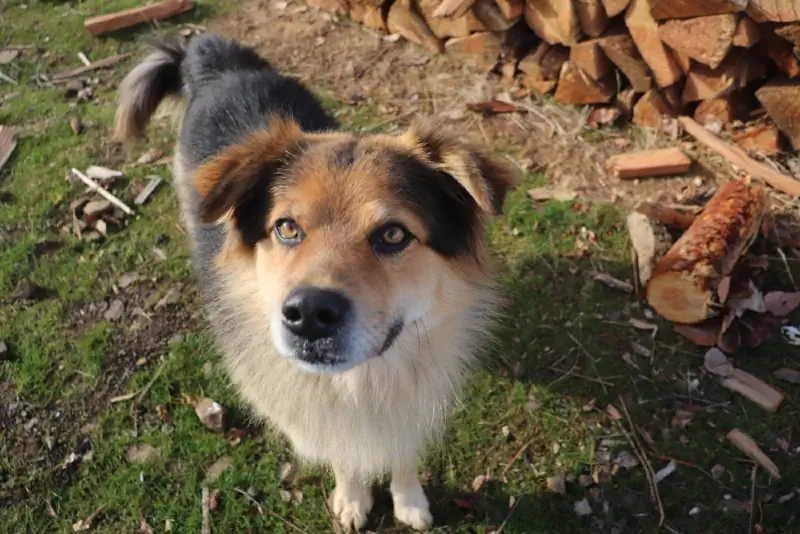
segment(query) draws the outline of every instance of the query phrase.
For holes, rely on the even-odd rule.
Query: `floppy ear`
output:
[[[483,150],[462,141],[451,134],[445,133],[440,122],[426,122],[412,125],[399,139],[402,144],[409,148],[429,166],[450,176],[464,188],[487,215],[501,215],[507,191],[519,183],[518,172],[509,164],[489,155]]]
[[[200,205],[200,219],[205,223],[217,222],[225,216],[256,200],[264,200],[259,195],[268,194],[268,190],[282,168],[288,164],[304,146],[306,137],[298,125],[288,120],[277,118],[271,121],[269,128],[249,134],[244,140],[225,149],[197,168],[194,178],[194,186],[202,199]]]

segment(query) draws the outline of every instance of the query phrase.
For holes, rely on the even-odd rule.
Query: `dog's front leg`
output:
[[[410,526],[416,530],[428,530],[431,526],[433,521],[428,502],[418,478],[415,466],[405,465],[392,468],[390,489],[392,496],[395,516],[400,522]]]
[[[331,509],[345,528],[359,530],[366,524],[368,515],[373,505],[373,500],[371,487],[356,476],[343,470],[335,465],[332,465],[335,478],[335,488],[331,498]]]

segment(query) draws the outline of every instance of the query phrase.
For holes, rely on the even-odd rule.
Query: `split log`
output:
[[[749,48],[756,44],[760,38],[760,32],[758,24],[750,18],[744,15],[739,21],[732,40],[733,46]]]
[[[473,16],[482,24],[484,30],[500,33],[504,32],[510,28],[516,22],[516,18],[512,17],[506,17],[502,12],[494,0],[480,0],[473,6],[472,11]]]
[[[477,0],[443,0],[432,14],[434,17],[455,19],[463,16],[472,8],[476,1]]]
[[[688,74],[691,70],[693,62],[690,56],[680,51],[673,49],[672,51],[676,61],[684,74]]]
[[[576,64],[593,79],[597,80],[602,78],[612,71],[613,66],[600,47],[598,40],[592,39],[581,42],[571,47],[569,59]]]
[[[540,42],[535,51],[521,60],[518,65],[518,69],[522,74],[522,82],[524,87],[538,94],[548,94],[554,90],[560,73],[561,65],[558,64],[556,72],[549,72],[550,68],[550,64],[554,58],[551,57],[548,61],[548,65],[543,65],[545,58],[553,47],[545,42]],[[557,52],[555,60],[559,54]],[[547,75],[544,71],[548,71]]]
[[[194,6],[193,0],[165,0],[161,2],[89,18],[84,21],[84,28],[95,37],[134,26],[143,23],[163,20],[191,10]]]
[[[760,187],[747,185],[739,181],[731,181],[721,187],[692,225],[678,240],[666,255],[659,260],[647,285],[646,292],[648,302],[655,311],[670,321],[683,324],[696,324],[713,316],[717,288],[722,279],[730,274],[738,261],[758,234],[768,201],[765,190]]]
[[[712,99],[743,88],[752,80],[763,75],[765,71],[764,62],[751,50],[734,48],[728,54],[721,64],[716,69],[700,64],[694,64],[691,70],[687,75],[682,97],[684,103]]]
[[[664,225],[657,221],[652,219],[646,214],[639,211],[633,211],[627,217],[626,224],[635,256],[635,261],[637,268],[639,284],[644,285],[651,277],[653,265],[669,250],[672,244],[671,236]]]
[[[631,0],[602,0],[606,14],[608,18],[614,17],[620,14],[625,11],[629,4]]]
[[[658,24],[652,16],[648,0],[632,0],[625,16],[625,23],[632,38],[641,56],[649,67],[657,84],[662,87],[670,86],[683,78],[684,73],[677,63],[671,52],[664,44],[659,36]]]
[[[740,92],[733,92],[733,93],[701,102],[697,107],[694,114],[694,119],[703,126],[713,123],[720,123],[724,125],[744,118],[749,110],[744,95]]]
[[[796,24],[790,24],[779,26],[773,28],[774,33],[784,39],[792,43],[796,47],[800,47],[800,24],[794,23]]]
[[[643,128],[660,129],[664,117],[675,117],[677,114],[673,107],[669,104],[658,89],[654,88],[649,90],[638,100],[633,109],[633,123]]]
[[[598,39],[598,43],[605,54],[618,68],[625,76],[629,81],[634,90],[638,93],[644,93],[652,86],[652,82],[647,65],[642,59],[630,35],[623,33],[619,33],[614,35],[608,35]]]
[[[796,150],[800,148],[800,80],[787,80],[783,78],[773,80],[764,85],[756,91],[756,97],[781,131],[786,135]]]
[[[349,15],[351,19],[364,25],[364,26],[378,30],[386,30],[386,27],[381,6],[377,6],[363,2],[350,2],[350,8]]]
[[[731,163],[749,174],[754,178],[763,180],[772,187],[791,196],[800,196],[800,181],[783,174],[764,164],[749,158],[743,150],[724,141],[705,129],[690,118],[683,116],[678,119],[683,129],[699,142],[723,156]]]
[[[474,32],[485,31],[486,27],[475,15],[472,11],[468,11],[464,15],[457,18],[444,18],[434,16],[434,13],[442,3],[438,0],[418,0],[416,6],[418,11],[434,35],[440,39],[446,39],[452,37],[465,37]]]
[[[526,0],[524,11],[524,19],[537,35],[550,44],[562,44],[569,45],[576,44],[580,37],[580,28],[578,18],[571,1],[555,0]]]
[[[783,138],[781,137],[779,129],[774,122],[768,122],[751,126],[740,132],[735,133],[732,137],[735,143],[741,148],[746,151],[761,154],[768,156],[775,156],[782,152],[784,148]]]
[[[693,59],[712,68],[718,67],[730,49],[737,26],[737,14],[723,14],[687,19],[676,19],[667,21],[659,26],[658,33],[661,39],[670,47],[687,55]]]
[[[794,0],[750,0],[747,9],[747,14],[757,22],[791,22],[800,21],[800,5]]]
[[[397,0],[392,4],[387,17],[387,29],[392,33],[398,34],[407,40],[423,46],[429,50],[436,53],[444,53],[444,44],[432,31],[428,26],[424,19],[415,10],[410,0]]]
[[[613,77],[606,80],[595,81],[571,61],[566,61],[562,67],[554,98],[559,103],[576,105],[611,102],[616,90]]]
[[[749,0],[650,0],[651,8],[653,17],[657,20],[678,19],[690,18],[711,15],[740,12],[745,10]]]
[[[757,404],[769,413],[773,413],[777,411],[784,399],[783,395],[771,386],[754,376],[746,372],[739,369],[735,369],[732,374],[722,380],[722,385],[727,388],[740,394]]]
[[[495,1],[503,15],[510,20],[516,20],[523,15],[524,7],[524,0],[495,0]]]
[[[688,172],[692,161],[676,146],[671,148],[648,150],[630,153],[614,155],[607,160],[606,167],[612,176],[622,179],[630,179],[681,174]]]
[[[486,59],[496,59],[500,52],[501,44],[500,36],[490,32],[481,32],[472,34],[468,36],[449,39],[445,44],[446,51],[452,53],[460,53],[478,55],[482,55]]]
[[[575,0],[574,6],[582,31],[590,37],[600,37],[607,26],[608,20],[605,9],[602,4],[601,0]]]
[[[752,438],[742,431],[738,429],[733,429],[727,435],[727,439],[739,449],[777,479],[781,478],[777,467],[758,446]]]

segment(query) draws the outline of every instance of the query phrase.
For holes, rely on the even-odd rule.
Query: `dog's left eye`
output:
[[[398,224],[389,224],[375,230],[370,237],[370,243],[373,249],[378,253],[387,254],[397,253],[406,248],[411,241],[413,236],[406,228]]]
[[[290,219],[280,219],[275,224],[274,228],[278,238],[286,244],[295,244],[302,240],[303,236],[303,231],[296,222]]]

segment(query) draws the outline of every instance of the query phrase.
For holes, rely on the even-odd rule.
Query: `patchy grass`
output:
[[[279,469],[292,458],[282,437],[252,424],[218,367],[217,356],[197,319],[198,308],[174,194],[165,186],[125,227],[112,230],[106,240],[89,243],[59,229],[71,220],[69,204],[83,193],[64,179],[67,168],[101,164],[126,171],[113,191],[129,204],[148,174],[169,178],[166,166],[132,164],[149,146],[170,152],[172,137],[167,120],[157,122],[148,139],[127,154],[107,141],[116,83],[133,60],[121,63],[115,71],[96,71],[95,99],[81,104],[64,97],[63,87],[38,86],[32,78],[37,72],[50,75],[76,66],[78,50],[95,59],[134,49],[136,39],[151,30],[141,28],[109,38],[93,39],[81,30],[84,16],[131,6],[138,2],[91,0],[73,4],[13,3],[1,9],[4,20],[15,20],[7,42],[34,46],[3,71],[19,80],[16,95],[0,104],[0,122],[16,126],[21,143],[0,178],[0,338],[10,347],[10,361],[0,362],[0,499],[2,532],[72,532],[72,524],[104,506],[93,527],[96,532],[136,531],[142,518],[158,532],[171,520],[175,532],[199,532],[201,520],[200,496],[203,485],[220,491],[220,506],[212,515],[213,532],[327,532],[333,530],[323,501],[333,482],[323,469],[309,469],[299,486],[285,491],[279,485]],[[800,485],[800,467],[775,444],[781,438],[798,447],[798,405],[792,398],[770,417],[700,374],[702,351],[675,338],[662,322],[656,335],[630,327],[629,317],[650,320],[634,298],[594,282],[588,273],[596,269],[625,280],[630,274],[625,231],[616,208],[555,202],[532,206],[523,191],[542,182],[533,174],[509,199],[505,214],[489,230],[510,303],[491,349],[457,406],[445,441],[430,453],[423,470],[439,532],[486,533],[502,527],[504,533],[654,532],[659,520],[641,467],[624,470],[586,490],[573,479],[596,472],[631,444],[603,411],[608,403],[629,408],[634,422],[651,436],[658,451],[650,459],[658,470],[672,457],[682,461],[676,472],[659,485],[667,524],[675,532],[745,532],[752,520],[743,509],[723,513],[717,508],[726,497],[749,506],[752,490],[756,497],[753,523],[761,522],[766,532],[793,532],[797,530],[796,506],[777,502]],[[201,425],[185,396],[210,397],[232,409],[232,425],[248,431],[241,444],[233,445]],[[768,451],[784,474],[780,482],[771,481],[761,472],[751,483],[751,465],[721,437],[733,427],[741,427]],[[799,364],[776,336],[759,349],[736,359],[739,366],[770,382],[771,369]],[[334,93],[318,88],[325,104],[353,131],[379,130],[386,121],[374,107],[343,105]],[[24,276],[56,295],[37,302],[7,302],[7,298]],[[371,528],[381,533],[397,532],[385,486],[380,488]],[[142,464],[126,462],[126,451],[139,443],[154,446],[160,454]],[[221,12],[204,1],[202,11],[165,23],[159,32]],[[676,408],[695,411],[694,422],[686,431],[671,427]],[[567,496],[546,492],[547,478],[558,474],[568,478]],[[123,321],[106,320],[103,312],[114,299],[123,300],[126,312]],[[209,466],[228,456],[233,465],[215,481],[205,481]],[[578,519],[572,503],[587,496],[596,515]],[[121,275],[135,271],[140,281],[125,288],[118,286]],[[87,128],[81,136],[71,133],[69,118],[78,117]],[[475,477],[484,474],[493,479],[478,492],[471,490]],[[786,272],[776,264],[774,286],[787,287]],[[171,289],[178,292],[177,303],[155,306]],[[634,353],[632,341],[653,352],[651,359]],[[716,463],[727,469],[719,481],[709,475]],[[263,513],[238,491],[251,492]],[[577,255],[578,243],[588,243],[586,256]],[[111,404],[111,398],[130,393],[134,397]]]

